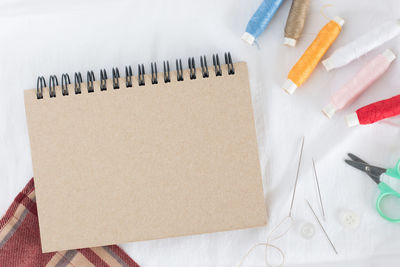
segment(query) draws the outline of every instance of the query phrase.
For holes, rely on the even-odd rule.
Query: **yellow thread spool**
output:
[[[290,71],[288,75],[288,80],[284,83],[283,88],[287,93],[291,94],[307,80],[321,59],[340,33],[342,25],[344,24],[344,20],[340,17],[336,17],[325,25],[320,31],[317,36],[301,57],[293,67]]]

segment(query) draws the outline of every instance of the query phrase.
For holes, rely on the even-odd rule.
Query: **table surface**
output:
[[[400,52],[400,38],[394,39],[349,65],[327,73],[320,63],[311,77],[293,96],[289,96],[280,88],[288,72],[327,20],[321,13],[321,7],[330,3],[334,5],[323,10],[327,16],[341,15],[346,21],[342,32],[327,54],[376,25],[400,17],[400,2],[395,0],[379,1],[354,1],[338,0],[330,2],[316,0],[312,2],[303,35],[295,49],[283,46],[283,32],[291,1],[285,1],[266,30],[258,40],[258,46],[250,46],[239,40],[248,20],[259,5],[260,0],[242,1],[178,1],[49,1],[6,0],[0,3],[0,163],[0,213],[4,213],[15,196],[33,175],[23,100],[23,90],[36,87],[36,76],[67,73],[92,69],[97,73],[102,68],[111,69],[114,65],[122,69],[129,63],[136,69],[137,64],[144,63],[149,70],[150,62],[182,58],[185,66],[188,56],[207,55],[210,63],[212,53],[231,51],[234,61],[248,61],[265,195],[269,214],[268,227],[126,244],[122,247],[142,266],[237,266],[244,255],[253,244],[265,241],[267,235],[289,211],[291,193],[293,189],[301,138],[305,136],[304,154],[293,211],[294,225],[287,235],[273,243],[285,251],[287,266],[373,266],[377,265],[396,266],[400,256],[398,252],[399,225],[389,223],[379,217],[374,207],[377,187],[367,176],[345,165],[343,160],[347,152],[352,152],[372,163],[384,167],[392,167],[400,157],[400,118],[394,118],[369,126],[347,128],[344,119],[345,115],[366,104],[398,94],[400,83],[398,76],[400,65],[396,59],[386,74],[354,103],[343,111],[339,112],[330,121],[322,114],[321,108],[328,103],[329,97],[369,60],[386,48],[391,48],[396,54]],[[326,216],[325,227],[340,254],[335,255],[306,206],[305,199],[309,199],[319,215],[318,200],[313,178],[312,159],[315,158]],[[346,229],[340,224],[339,215],[343,210],[352,210],[361,217],[358,229]],[[247,259],[244,266],[264,266],[264,250],[258,247]],[[316,235],[310,240],[303,239],[298,232],[304,222],[314,223]]]

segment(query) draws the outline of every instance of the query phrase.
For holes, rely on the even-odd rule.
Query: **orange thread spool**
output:
[[[344,20],[340,17],[336,17],[325,25],[320,31],[317,36],[301,57],[293,67],[290,71],[288,75],[288,79],[283,86],[283,88],[287,93],[291,94],[307,80],[321,59],[340,33],[342,25],[344,24]]]

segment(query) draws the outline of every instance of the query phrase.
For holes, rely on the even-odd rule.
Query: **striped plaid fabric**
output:
[[[119,247],[115,245],[101,247],[80,249],[47,253],[42,253],[41,248],[37,213],[33,177],[22,191],[17,196],[4,216],[0,221],[0,266],[5,266],[9,267],[18,266],[54,266],[58,267],[69,266],[130,266],[138,267],[139,265],[134,261]]]

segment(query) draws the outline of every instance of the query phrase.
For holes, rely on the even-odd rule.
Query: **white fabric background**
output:
[[[231,51],[235,61],[248,61],[259,146],[260,160],[263,172],[264,189],[270,218],[267,228],[261,228],[126,244],[122,246],[142,266],[236,266],[241,258],[254,243],[265,241],[265,236],[288,212],[294,181],[301,137],[306,136],[303,161],[293,213],[295,225],[288,235],[276,243],[286,252],[287,266],[398,266],[399,254],[400,225],[391,224],[380,218],[374,208],[377,187],[368,177],[344,164],[343,159],[347,152],[353,152],[370,162],[385,167],[392,167],[400,157],[400,118],[395,118],[366,127],[347,128],[343,116],[366,104],[398,94],[400,86],[399,74],[400,64],[397,59],[386,74],[352,105],[329,121],[320,111],[331,95],[363,65],[375,55],[388,47],[400,55],[400,38],[395,39],[344,68],[328,73],[319,65],[308,82],[291,97],[279,89],[288,72],[327,20],[319,12],[324,4],[334,4],[325,11],[329,16],[340,15],[346,20],[342,33],[327,54],[375,25],[400,17],[400,2],[395,0],[379,1],[313,0],[303,35],[295,49],[282,46],[284,27],[291,1],[285,1],[267,29],[258,40],[260,48],[249,46],[239,39],[249,19],[260,3],[260,0],[226,1],[171,1],[51,1],[3,0],[0,4],[0,212],[4,213],[15,196],[33,175],[23,100],[23,90],[36,87],[36,76],[56,74],[60,77],[63,72],[94,70],[97,77],[100,68],[123,67],[129,63],[136,69],[137,63],[144,63],[148,71],[150,62],[182,58],[186,65],[188,56],[194,56],[207,55],[210,63],[212,53]],[[303,199],[308,198],[318,211],[318,203],[313,182],[311,157],[316,160],[327,219],[324,224],[339,252],[335,255],[316,224]],[[344,209],[354,210],[362,217],[358,230],[343,229],[338,219],[338,213]],[[299,235],[298,226],[307,221],[314,223],[317,231],[313,239],[305,240]],[[263,248],[258,248],[250,255],[244,266],[263,266]]]

